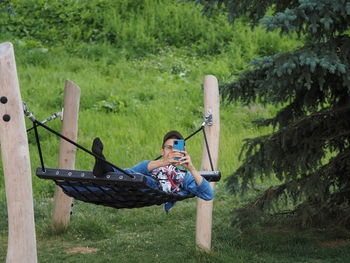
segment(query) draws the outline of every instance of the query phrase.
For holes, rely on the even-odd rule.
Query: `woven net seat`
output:
[[[184,195],[168,193],[152,187],[148,185],[146,176],[141,174],[132,174],[132,178],[122,173],[110,172],[102,177],[95,177],[91,171],[68,170],[62,169],[45,168],[45,170],[37,167],[36,174],[39,178],[53,180],[59,186],[60,186],[65,194],[77,200],[85,202],[117,208],[136,208],[155,205],[160,205],[164,203],[179,201],[195,196],[191,194]],[[209,181],[219,181],[221,176],[220,172],[199,172]]]

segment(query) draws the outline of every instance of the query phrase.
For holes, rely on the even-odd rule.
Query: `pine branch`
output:
[[[271,203],[272,202],[279,198],[284,192],[287,187],[291,182],[287,182],[289,183],[285,183],[275,186],[271,187],[265,191],[264,192],[264,193],[257,198],[250,204],[247,206],[250,208],[257,208],[261,210],[265,210],[268,207],[270,207]]]
[[[288,8],[290,9],[295,8],[298,4],[297,0],[286,1],[276,0],[267,0],[263,1],[259,0],[247,0],[243,1],[239,0],[195,0],[195,2],[202,4],[204,7],[204,13],[210,14],[216,8],[220,8],[224,9],[227,13],[232,24],[238,18],[242,16],[247,16],[251,22],[252,27],[257,26],[260,20],[266,13],[269,10],[273,11],[274,14],[282,11]]]
[[[299,5],[292,9],[286,9],[282,12],[277,13],[272,16],[267,17],[261,20],[267,31],[272,31],[278,28],[284,33],[288,34],[293,31],[297,32],[299,34],[306,34],[311,42],[318,41],[323,42],[347,31],[350,20],[349,3],[343,0],[300,0]]]
[[[233,20],[244,14],[255,25],[261,20],[267,31],[279,29],[282,34],[296,33],[305,40],[305,45],[299,49],[269,57],[258,58],[252,61],[247,71],[240,73],[236,81],[221,86],[221,94],[227,102],[240,101],[246,104],[254,103],[271,104],[282,106],[278,113],[272,118],[256,121],[261,125],[273,125],[274,129],[271,134],[245,140],[240,156],[244,156],[244,162],[228,180],[228,185],[236,189],[240,178],[242,182],[242,191],[254,184],[258,175],[262,181],[268,176],[274,175],[283,183],[268,189],[248,207],[240,210],[241,216],[253,219],[262,216],[262,210],[267,209],[284,194],[292,198],[294,202],[303,202],[295,211],[306,221],[316,219],[320,221],[332,218],[344,218],[348,222],[350,218],[343,215],[350,212],[350,133],[350,30],[350,0],[298,0],[293,1],[253,0],[244,1],[232,0],[212,0],[211,4],[220,3]],[[271,12],[272,16],[264,17],[267,11]]]
[[[348,192],[350,188],[350,160],[348,160],[350,155],[350,148],[349,148],[330,159],[328,163],[324,165],[312,173],[306,174],[302,174],[299,178],[271,187],[265,191],[245,208],[254,209],[269,210],[272,203],[275,203],[283,195],[289,194],[287,195],[293,198],[294,204],[303,200],[323,200],[321,201],[329,200],[337,194],[344,195],[344,192]],[[350,200],[350,194],[346,198]]]
[[[287,103],[293,100],[297,96],[298,92],[305,92],[304,98],[306,102],[304,106],[312,108],[315,105],[322,105],[322,103],[337,103],[337,100],[340,96],[339,91],[346,94],[347,90],[343,87],[350,87],[349,59],[350,55],[350,38],[343,36],[323,44],[308,45],[298,50],[260,59],[255,60],[251,63],[256,69],[247,71],[241,74],[238,80],[232,83],[220,86],[222,95],[227,101],[234,101],[239,100],[247,104],[254,102],[258,100],[263,104],[272,103]]]

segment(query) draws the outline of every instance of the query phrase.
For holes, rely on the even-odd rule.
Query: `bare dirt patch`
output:
[[[90,247],[76,247],[72,248],[64,250],[64,252],[69,254],[70,253],[79,253],[84,254],[96,252],[100,250],[101,249]]]

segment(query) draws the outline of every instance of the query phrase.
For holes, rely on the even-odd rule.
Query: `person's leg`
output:
[[[151,187],[157,189],[161,190],[161,186],[160,185],[155,179],[150,176],[147,175],[145,176],[146,180],[146,184]]]
[[[151,175],[151,173],[152,172],[148,171],[148,163],[151,161],[147,160],[145,160],[131,167],[130,169],[138,173],[140,173],[146,175]]]
[[[103,144],[101,140],[98,137],[94,139],[92,146],[92,152],[103,159],[103,160],[101,160],[97,158],[95,158],[95,164],[93,170],[93,174],[97,177],[102,177],[105,173],[114,171],[112,166],[103,161],[104,160],[105,160],[105,157],[102,152],[103,150]]]
[[[146,184],[151,187],[157,189],[161,189],[161,188],[158,182],[153,178],[149,175],[144,174],[140,172],[142,170],[138,169],[137,170],[138,167],[137,166],[133,166],[132,168],[125,168],[124,171],[128,173],[133,175],[138,174],[145,176],[146,180]],[[119,173],[121,172],[114,168],[113,167],[114,172]],[[136,168],[136,169],[135,171],[133,168]]]

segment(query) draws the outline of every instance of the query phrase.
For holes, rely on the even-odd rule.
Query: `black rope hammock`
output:
[[[36,120],[33,114],[29,112],[24,103],[24,110],[25,114],[33,123],[33,127],[41,164],[41,167],[36,169],[36,174],[39,178],[53,180],[63,191],[67,195],[78,200],[98,205],[102,205],[117,208],[136,208],[155,205],[160,205],[169,202],[175,202],[194,197],[193,194],[182,195],[173,193],[168,193],[152,187],[147,184],[146,175],[138,174],[130,174],[123,169],[103,159],[87,149],[52,129],[43,123]],[[45,128],[48,131],[63,139],[96,158],[104,161],[119,171],[117,172],[110,172],[101,177],[95,177],[91,171],[68,170],[64,169],[48,168],[45,167],[41,148],[38,130],[38,126]],[[219,181],[222,174],[218,171],[214,171],[208,143],[204,128],[210,122],[211,116],[208,115],[200,128],[185,138],[187,140],[202,130],[212,171],[200,171],[199,173],[207,180],[213,182]]]

